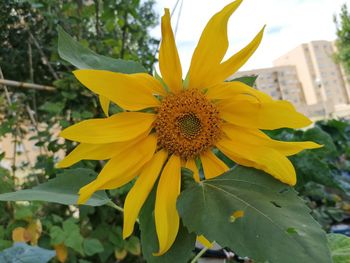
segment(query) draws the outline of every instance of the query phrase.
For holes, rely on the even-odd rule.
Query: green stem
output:
[[[121,207],[117,205],[112,201],[111,201],[107,203],[107,205],[113,208],[122,213],[124,213],[124,209]],[[139,219],[137,217],[136,222],[139,223]]]
[[[210,247],[205,247],[192,259],[191,263],[196,263],[200,258],[209,248]]]
[[[108,201],[108,206],[112,207],[118,211],[122,212],[123,213],[124,213],[124,209],[121,207],[117,205],[112,201],[110,201],[109,203]]]

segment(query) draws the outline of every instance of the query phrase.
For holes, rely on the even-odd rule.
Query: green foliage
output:
[[[249,257],[260,262],[267,261],[273,263],[286,262],[321,262],[330,263],[330,257],[327,245],[326,235],[317,222],[311,217],[309,209],[293,189],[265,174],[255,169],[237,167],[223,175],[210,180],[205,180],[198,184],[194,183],[192,187],[182,192],[178,200],[178,210],[186,227],[198,235],[203,235],[210,240],[214,240],[222,246],[231,248],[240,255]]]
[[[238,81],[243,83],[251,87],[254,87],[256,81],[258,77],[258,75],[254,76],[249,76],[241,77],[231,80],[232,81]]]
[[[85,255],[91,256],[95,254],[103,252],[104,249],[102,244],[101,243],[98,239],[94,239],[90,238],[89,239],[85,239],[83,242],[84,252],[87,254]]]
[[[132,61],[128,61],[120,59],[115,59],[97,54],[89,49],[85,47],[76,41],[60,27],[58,27],[58,52],[61,58],[67,61],[71,64],[80,69],[92,69],[107,70],[115,72],[128,73],[137,73],[145,71],[144,67],[136,62]]]
[[[297,172],[298,182],[296,188],[306,201],[312,210],[312,214],[323,227],[329,232],[331,225],[341,222],[349,217],[349,201],[350,179],[349,173],[350,169],[350,154],[349,150],[350,148],[350,126],[348,121],[338,120],[331,120],[327,121],[321,121],[316,123],[314,128],[304,131],[295,131],[288,129],[283,129],[270,132],[266,132],[275,139],[289,141],[299,141],[312,140],[324,145],[323,148],[312,150],[306,150],[290,158]]]
[[[329,234],[328,237],[329,246],[331,251],[333,262],[334,263],[348,263],[350,258],[350,238],[344,235],[338,234]]]
[[[0,2],[0,64],[6,78],[56,86],[56,91],[52,93],[9,89],[9,94],[0,94],[0,110],[1,114],[0,137],[11,134],[14,148],[22,148],[24,139],[29,137],[40,153],[34,163],[28,160],[20,164],[13,161],[10,171],[0,168],[0,200],[33,200],[33,202],[0,202],[0,251],[11,246],[13,231],[19,227],[27,230],[35,221],[40,235],[37,246],[51,250],[58,245],[66,246],[68,253],[67,263],[109,262],[144,262],[144,258],[151,262],[187,262],[191,257],[196,234],[187,229],[207,234],[209,239],[228,245],[243,256],[250,255],[259,259],[267,259],[266,254],[273,248],[272,256],[280,257],[291,254],[299,244],[304,244],[306,249],[283,262],[294,259],[303,262],[319,248],[321,252],[314,259],[323,256],[325,261],[328,257],[327,250],[324,246],[324,235],[308,215],[309,211],[292,190],[279,194],[280,184],[259,174],[253,187],[254,202],[263,205],[264,201],[268,204],[266,214],[271,214],[271,224],[267,225],[262,215],[248,207],[243,217],[225,214],[225,221],[216,222],[214,211],[218,216],[237,208],[238,200],[232,201],[232,196],[208,188],[210,181],[194,186],[184,170],[183,193],[179,203],[181,213],[186,209],[202,219],[194,224],[185,215],[175,245],[163,257],[155,257],[151,254],[157,251],[158,245],[154,222],[154,192],[148,199],[141,212],[139,225],[135,226],[135,235],[123,241],[121,228],[123,215],[108,206],[99,206],[111,202],[122,205],[132,182],[121,189],[95,194],[87,206],[74,206],[79,188],[91,181],[105,163],[101,162],[81,161],[72,169],[61,172],[53,166],[63,151],[68,153],[75,145],[57,138],[57,131],[81,120],[103,116],[97,97],[81,86],[69,72],[75,67],[101,69],[129,73],[150,71],[155,61],[154,55],[159,41],[148,37],[147,30],[156,24],[157,18],[153,11],[154,0],[54,1],[38,0],[16,1]],[[349,123],[334,120],[327,123],[320,123],[308,132],[283,130],[272,133],[274,137],[285,140],[314,140],[325,145],[323,149],[305,152],[292,159],[298,173],[298,189],[311,209],[314,216],[326,230],[333,224],[344,220],[350,207],[347,199],[350,188],[349,171],[350,144]],[[244,232],[237,227],[251,217],[260,217],[259,237],[253,236],[254,228],[245,227]],[[206,193],[219,198],[209,200],[214,203],[225,200],[216,206],[206,207],[197,213],[203,200],[199,189],[208,189]],[[285,246],[276,242],[277,246],[268,247],[265,239],[258,243],[269,229],[273,238],[288,236]],[[227,192],[247,191],[243,182],[233,185],[223,186]],[[185,195],[196,196],[188,208],[180,204]],[[245,77],[237,80],[252,86],[257,77]],[[236,240],[248,237],[252,250],[244,247]],[[270,187],[268,191],[259,188],[257,184],[265,180]],[[19,172],[26,172],[26,178],[17,179]],[[266,198],[277,197],[273,203],[266,202]],[[303,221],[309,227],[305,230],[299,227]],[[314,244],[314,236],[320,236],[318,244]],[[120,111],[115,104],[110,111]],[[238,196],[244,200],[248,198],[248,194]],[[18,152],[12,157],[25,157]],[[140,240],[142,244],[143,256],[141,255]],[[5,155],[0,152],[0,161]],[[286,211],[285,207],[296,208]],[[228,205],[221,205],[226,200]],[[232,227],[238,230],[232,232]]]
[[[50,180],[47,182],[34,187],[32,189],[20,190],[20,191],[2,194],[0,196],[0,201],[40,201],[53,202],[68,205],[72,205],[77,203],[79,189],[83,186],[89,183],[96,178],[96,174],[93,170],[79,168],[77,169],[69,169],[64,171],[55,178]],[[85,205],[100,206],[109,202],[110,201],[104,192],[96,192]]]
[[[348,76],[350,76],[350,13],[347,5],[345,4],[341,7],[341,11],[339,15],[339,18],[335,16],[334,18],[336,23],[337,29],[337,37],[336,44],[338,51],[336,55],[336,59],[344,66],[346,72],[347,72]]]
[[[115,262],[117,258],[121,262],[143,262],[140,251],[139,238],[135,235],[124,241],[121,236],[122,215],[109,207],[94,207],[111,201],[122,204],[127,192],[111,191],[108,196],[104,193],[97,193],[89,204],[94,206],[83,206],[77,207],[57,204],[76,204],[79,188],[92,180],[103,164],[102,162],[82,161],[74,166],[79,169],[61,171],[54,168],[58,158],[62,158],[62,152],[69,153],[75,145],[68,141],[60,140],[57,136],[58,131],[72,124],[88,118],[94,118],[103,116],[97,97],[81,86],[71,73],[75,66],[87,68],[81,65],[109,66],[105,69],[131,73],[149,71],[153,68],[158,40],[151,38],[147,31],[158,23],[158,18],[153,9],[154,1],[96,0],[92,2],[80,1],[27,0],[23,1],[0,1],[0,65],[5,78],[13,80],[55,86],[56,92],[40,92],[9,87],[9,93],[0,93],[0,139],[10,134],[13,141],[11,147],[20,149],[29,139],[38,154],[36,160],[27,160],[25,151],[17,151],[14,159],[6,153],[5,163],[10,161],[11,171],[0,168],[0,194],[9,193],[2,198],[9,200],[42,200],[38,202],[22,203],[0,202],[0,227],[4,228],[0,236],[0,250],[12,246],[12,231],[17,227],[28,227],[31,221],[39,219],[43,227],[38,246],[52,250],[54,245],[64,244],[68,249],[67,263],[86,262]],[[71,231],[67,230],[67,220],[75,218]],[[123,251],[123,257],[117,256],[117,250]],[[74,65],[72,66],[62,60],[59,55]],[[25,177],[18,179],[20,173],[26,173]],[[111,112],[119,109],[112,105]],[[58,27],[61,34],[58,44]],[[0,161],[5,155],[0,151]],[[14,194],[8,192],[23,189]],[[63,27],[71,36],[63,32]],[[97,54],[107,54],[108,58]],[[55,201],[48,204],[42,201]]]

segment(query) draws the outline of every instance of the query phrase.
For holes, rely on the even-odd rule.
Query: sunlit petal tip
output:
[[[324,147],[324,145],[309,141],[304,143],[307,145],[305,145],[305,149],[316,149]]]
[[[122,237],[124,240],[128,238],[132,233],[132,231],[129,231],[125,228],[123,228]]]
[[[109,112],[110,100],[107,98],[103,96],[99,96],[99,99],[101,107],[106,117],[109,117]]]
[[[314,143],[315,144],[315,147],[313,148],[312,149],[317,149],[317,148],[321,148],[324,147],[326,145]],[[311,149],[311,148],[310,149]]]
[[[95,181],[92,182],[86,185],[79,190],[79,197],[77,203],[78,205],[82,205],[86,203],[94,193],[96,191],[95,186]]]
[[[59,169],[67,167],[67,166],[64,165],[64,159],[59,162],[55,164],[55,168]]]
[[[211,17],[203,31],[192,56],[189,71],[189,88],[200,88],[207,87],[213,84],[212,82],[213,74],[219,74],[216,72],[225,55],[229,44],[227,34],[227,24],[229,19],[242,2],[241,0],[237,0],[228,4],[218,12]]]
[[[295,186],[297,182],[297,179],[295,174],[288,179],[290,180],[285,181],[285,183],[291,186]]]
[[[291,164],[288,173],[286,170],[285,173],[277,174],[271,174],[274,178],[286,184],[291,186],[295,186],[297,182],[297,178],[295,169],[293,165]],[[268,173],[269,173],[269,171],[265,171]]]
[[[83,195],[79,195],[78,202],[77,200],[77,205],[83,205],[87,202],[90,197],[90,196]]]
[[[302,126],[300,126],[300,128],[304,127],[308,127],[309,126],[313,123],[309,118],[304,115],[300,113],[298,113],[302,116],[300,117],[303,117],[303,120],[300,125],[304,125]]]
[[[164,8],[164,16],[170,16],[170,9],[168,8]]]

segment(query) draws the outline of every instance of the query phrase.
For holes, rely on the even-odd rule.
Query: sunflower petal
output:
[[[232,141],[228,139],[223,139],[217,143],[217,147],[228,157],[237,163],[240,164],[262,170],[271,175],[282,182],[294,186],[296,183],[296,175],[295,170],[291,162],[286,157],[276,150],[271,148],[265,147],[258,147],[245,144],[238,143],[237,141]],[[240,163],[240,160],[243,160],[243,163]]]
[[[230,100],[224,100],[218,103],[219,109],[220,107],[221,116],[225,121],[239,126],[262,129],[271,130],[281,128],[300,128],[308,126],[312,123],[307,117],[302,114],[297,112],[291,103],[283,101],[260,102],[251,96],[247,95],[239,95]]]
[[[159,242],[159,252],[153,255],[160,256],[167,252],[174,242],[176,238],[178,232],[179,226],[179,216],[176,207],[176,202],[177,198],[180,193],[181,177],[181,165],[180,156],[172,155],[168,162],[165,166],[159,181],[156,195],[155,210],[155,220],[156,230]]]
[[[99,96],[99,101],[102,109],[105,115],[105,116],[109,117],[109,112],[110,100],[102,95]]]
[[[214,100],[233,99],[239,95],[249,95],[255,97],[258,101],[263,102],[268,102],[273,101],[271,97],[268,95],[245,84],[241,82],[237,81],[233,81],[231,82],[224,82],[220,84],[213,86],[210,87],[205,94],[209,99]]]
[[[130,74],[124,74],[101,70],[95,70],[86,69],[82,70],[77,70],[73,72],[77,79],[90,90],[109,99],[121,107],[127,110],[134,111],[145,109],[145,108],[156,107],[160,105],[160,101],[153,96],[161,93],[159,92],[163,90],[160,83],[156,79],[149,75],[144,73]]]
[[[91,144],[81,143],[71,152],[62,160],[55,166],[58,168],[63,168],[68,167],[82,160],[104,160],[112,158],[115,153],[117,148],[118,148],[118,143],[100,144]]]
[[[198,168],[194,159],[188,159],[185,164],[185,168],[190,169],[193,173],[193,177],[197,183],[198,182],[200,181],[199,172]]]
[[[323,146],[310,141],[300,142],[286,142],[274,140],[270,138],[263,132],[257,129],[249,129],[242,127],[237,126],[230,124],[226,123],[222,125],[222,129],[228,137],[232,140],[239,140],[240,143],[247,144],[254,146],[262,146],[272,148],[278,151],[286,156],[290,156],[298,153],[306,149],[313,149],[322,147]]]
[[[145,163],[147,163],[152,157],[156,149],[157,141],[156,137],[154,135],[150,135],[139,143],[138,143],[136,147],[132,145],[119,153],[112,158],[104,167],[98,176],[94,181],[80,189],[79,194],[78,204],[84,204],[91,196],[95,192],[99,190],[110,189],[117,188],[127,183],[136,177]]]
[[[261,43],[264,32],[265,26],[263,28],[247,46],[231,57],[227,60],[220,64],[216,69],[212,71],[208,78],[208,82],[206,84],[207,87],[217,83],[221,83],[222,82],[231,76],[240,68],[241,68],[254,53]]]
[[[82,160],[104,160],[109,159],[118,154],[133,146],[139,142],[147,136],[145,135],[129,141],[113,143],[101,144],[94,144],[82,143],[80,144],[62,160],[58,163],[56,165],[57,168],[63,168],[68,167]]]
[[[132,234],[136,220],[141,209],[144,203],[152,189],[156,181],[165,161],[167,157],[167,153],[164,149],[155,154],[151,161],[146,164],[141,173],[135,184],[130,191],[127,196],[124,205],[124,218],[123,237],[124,239],[128,237]]]
[[[161,31],[162,29],[162,39],[160,48],[159,53],[159,65],[162,76],[164,81],[172,92],[178,91],[182,89],[182,70],[180,61],[177,49],[175,42],[174,35],[171,26],[171,21],[169,9],[165,9],[165,13],[162,18]]]
[[[211,82],[208,78],[209,73],[218,67],[222,60],[228,48],[227,29],[227,24],[230,17],[234,11],[238,8],[242,1],[243,0],[238,0],[229,4],[211,18],[204,29],[196,48],[193,54],[189,71],[189,88],[202,88],[207,87],[206,83]]]
[[[229,169],[225,163],[218,158],[215,154],[210,151],[203,153],[200,157],[204,171],[204,175],[206,179],[210,179],[218,176],[229,170]]]
[[[119,142],[131,140],[143,134],[148,133],[155,118],[154,114],[138,112],[122,112],[107,118],[86,120],[71,126],[61,132],[60,136],[70,140],[86,143],[95,144],[104,143]]]

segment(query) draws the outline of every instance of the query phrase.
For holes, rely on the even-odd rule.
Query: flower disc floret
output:
[[[210,102],[203,93],[195,89],[181,91],[176,94],[170,94],[164,98],[158,110],[156,120],[154,125],[157,135],[159,148],[166,148],[169,152],[180,156],[184,159],[192,158],[197,156],[214,146],[221,134],[220,126],[221,122],[217,106]]]

